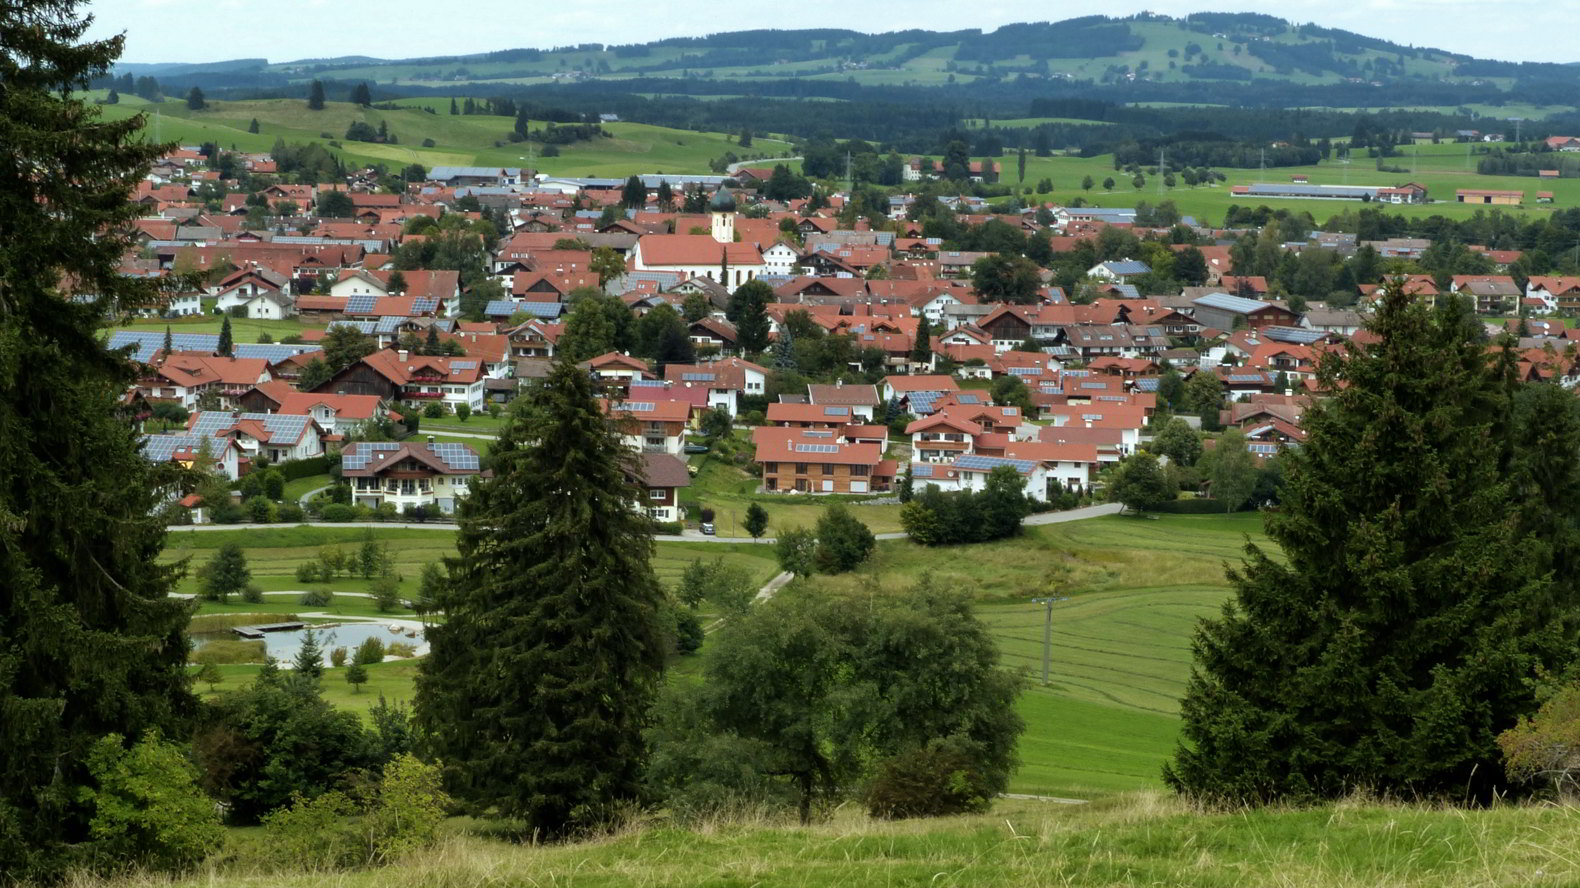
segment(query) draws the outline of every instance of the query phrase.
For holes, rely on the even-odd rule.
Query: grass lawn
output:
[[[439,418],[422,418],[420,422],[420,430],[425,433],[449,431],[483,435],[497,435],[503,428],[506,418],[504,412],[498,417],[491,417],[485,413],[474,413],[464,422],[452,415]]]
[[[326,474],[307,476],[286,482],[284,489],[284,501],[288,503],[295,503],[305,494],[323,487],[329,486],[334,483],[331,475]]]
[[[200,333],[219,334],[223,325],[224,318],[217,315],[193,315],[180,318],[159,318],[137,319],[122,326],[109,329],[112,334],[117,330],[153,331],[161,333],[168,326],[172,333]],[[260,335],[266,333],[276,342],[289,335],[298,335],[309,329],[319,329],[319,326],[306,325],[296,320],[259,320],[243,318],[231,318],[233,340],[237,343],[257,343]]]

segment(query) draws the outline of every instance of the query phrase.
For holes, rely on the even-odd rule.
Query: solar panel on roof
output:
[[[431,297],[418,297],[413,299],[411,310],[413,312],[430,312],[436,310],[438,305],[438,299]]]
[[[656,403],[652,402],[624,402],[619,405],[619,409],[632,412],[648,412],[656,409]]]
[[[804,437],[815,438],[830,438],[833,436],[833,432],[826,430],[810,430],[803,433]]]
[[[694,373],[682,373],[682,381],[705,381],[710,382],[715,379],[715,374],[711,373]]]
[[[477,368],[478,362],[473,361],[453,360],[451,364],[452,369],[472,370]]]
[[[346,312],[360,314],[370,313],[374,308],[377,297],[373,294],[357,294],[349,297],[346,306]]]
[[[392,315],[383,317],[375,321],[366,322],[372,325],[371,330],[364,332],[369,332],[379,334],[392,334],[397,332],[399,327],[406,319],[399,316]]]
[[[824,408],[824,415],[831,416],[846,416],[850,415],[850,410],[846,407],[836,407],[830,406]]]
[[[828,444],[810,444],[798,443],[793,446],[796,453],[837,453],[839,449],[838,445]]]
[[[990,471],[995,468],[1006,465],[1014,467],[1018,472],[1025,473],[1030,472],[1036,464],[1031,461],[992,457],[972,454],[963,456],[957,458],[955,464],[959,468],[977,471]]]

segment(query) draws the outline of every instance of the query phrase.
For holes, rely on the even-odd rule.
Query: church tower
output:
[[[711,215],[711,234],[714,240],[720,243],[733,243],[735,238],[734,219],[737,208],[736,202],[731,193],[721,185],[710,200],[709,207]]]

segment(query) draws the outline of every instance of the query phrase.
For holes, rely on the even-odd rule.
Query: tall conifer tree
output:
[[[1575,655],[1574,580],[1565,567],[1574,563],[1575,449],[1573,409],[1549,411],[1541,398],[1516,418],[1514,406],[1528,400],[1516,388],[1510,351],[1488,351],[1473,316],[1454,298],[1430,313],[1391,283],[1371,324],[1377,343],[1349,346],[1343,357],[1324,362],[1319,378],[1333,395],[1305,414],[1306,443],[1281,457],[1287,463],[1281,510],[1268,516],[1267,534],[1282,548],[1286,562],[1248,545],[1246,562],[1230,575],[1235,595],[1218,618],[1203,623],[1195,642],[1195,668],[1182,704],[1183,742],[1164,776],[1173,787],[1196,796],[1241,802],[1330,798],[1361,788],[1410,796],[1486,798],[1504,779],[1495,736],[1535,709],[1538,681],[1563,672]],[[1530,454],[1526,441],[1563,444],[1552,453]]]
[[[609,820],[623,803],[636,797],[646,750],[642,734],[661,673],[667,643],[660,621],[664,594],[652,571],[651,523],[634,508],[636,464],[598,405],[587,374],[565,359],[526,395],[492,451],[494,476],[478,484],[459,509],[458,557],[449,566],[452,580],[440,598],[446,622],[429,630],[431,654],[421,663],[415,713],[430,740],[432,753],[447,764],[454,793],[478,810],[521,819],[538,836],[560,837]]]
[[[0,878],[51,880],[85,855],[91,809],[78,790],[88,781],[88,753],[106,734],[120,734],[131,742],[154,728],[179,738],[196,704],[185,671],[190,604],[168,597],[178,569],[158,563],[165,528],[155,513],[161,486],[176,480],[141,457],[137,432],[116,406],[136,374],[124,355],[107,353],[98,339],[102,318],[154,302],[151,284],[116,273],[137,208],[127,198],[154,158],[171,146],[147,144],[139,134],[142,117],[109,122],[82,99],[89,79],[104,72],[121,51],[122,38],[82,42],[90,21],[72,0],[0,5],[0,251]],[[63,280],[73,292],[96,295],[95,303],[62,298]]]

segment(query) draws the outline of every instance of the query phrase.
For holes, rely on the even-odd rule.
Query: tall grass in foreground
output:
[[[685,828],[656,819],[598,839],[558,846],[515,844],[485,833],[474,824],[454,820],[451,834],[440,846],[383,869],[332,873],[292,872],[287,861],[273,861],[256,831],[239,831],[228,858],[178,881],[137,875],[106,882],[79,878],[77,888],[180,886],[244,888],[472,888],[476,886],[603,886],[627,888],[670,886],[970,886],[974,888],[1045,886],[1322,886],[1326,888],[1446,888],[1573,885],[1580,876],[1580,811],[1537,805],[1468,810],[1356,800],[1318,808],[1215,812],[1199,810],[1172,796],[1143,792],[1080,807],[1003,800],[987,815],[880,823],[847,805],[824,823],[801,829],[756,813]]]

